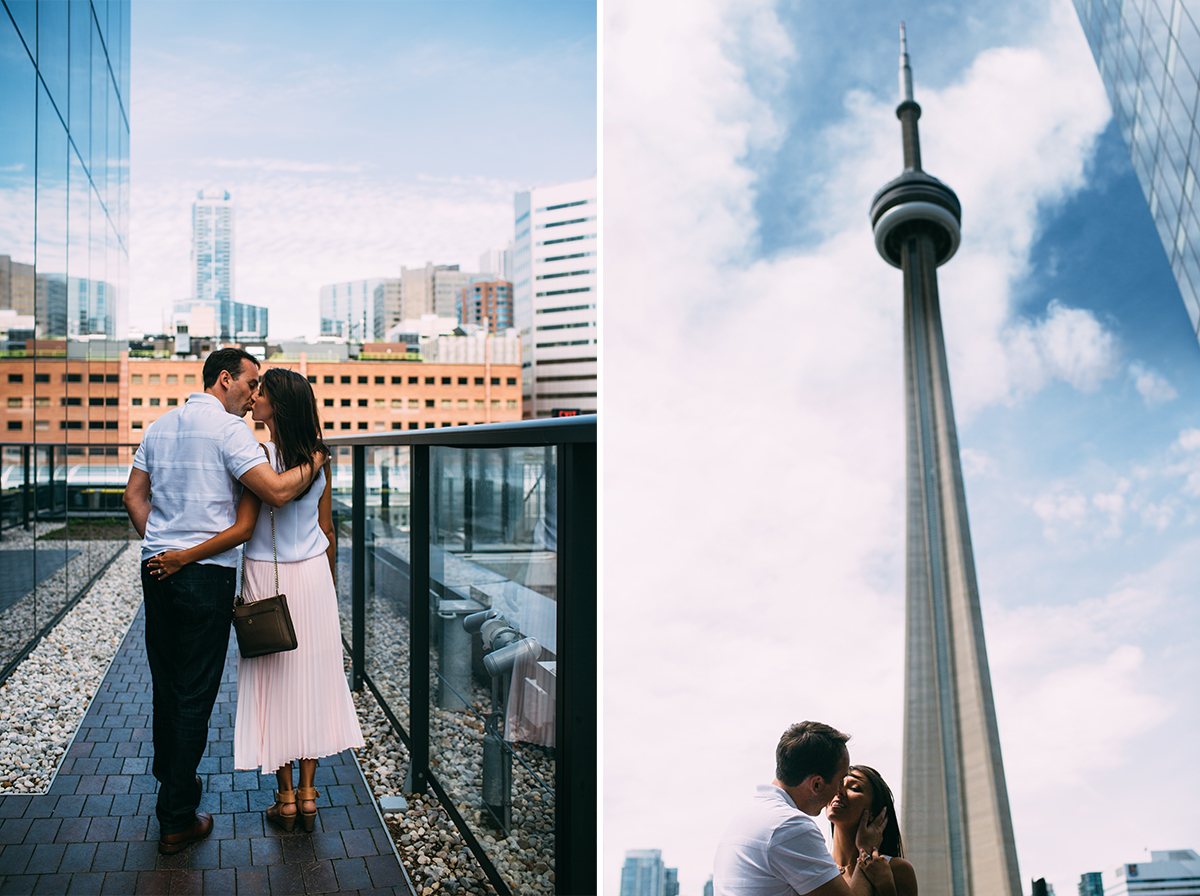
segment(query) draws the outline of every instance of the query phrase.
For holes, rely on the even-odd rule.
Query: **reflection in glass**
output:
[[[554,892],[546,871],[553,866],[557,555],[555,551],[553,505],[545,499],[557,465],[554,448],[468,449],[431,448],[430,739],[430,763],[440,781],[499,867],[508,867],[509,887],[517,893]]]
[[[38,36],[38,69],[61,118],[66,120],[68,105],[68,4],[63,2],[44,2],[38,2],[37,16],[41,24]]]
[[[102,204],[106,202],[108,156],[107,139],[108,117],[108,73],[106,56],[98,50],[103,46],[94,20],[91,27],[91,45],[95,51],[91,54],[90,135],[90,161],[88,168],[94,187]]]
[[[32,2],[6,3],[0,22],[0,279],[0,413],[5,414],[5,442],[0,442],[0,673],[44,626],[53,621],[130,538],[119,494],[129,472],[131,449],[117,445],[118,364],[112,342],[126,335],[125,292],[128,257],[122,229],[128,227],[128,125],[118,85],[127,85],[129,2]],[[108,54],[101,37],[112,31]],[[103,18],[97,29],[92,10]]]
[[[72,2],[69,6],[69,110],[68,121],[71,140],[85,166],[90,165],[90,127],[91,113],[90,106],[91,84],[91,16],[89,3],[83,2]]]
[[[411,589],[409,507],[409,451],[408,447],[391,446],[367,449],[366,615],[366,664],[368,673],[402,726],[409,727],[409,662],[411,647]]]

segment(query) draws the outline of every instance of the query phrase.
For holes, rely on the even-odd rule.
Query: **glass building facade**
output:
[[[0,467],[0,674],[125,544],[129,530],[119,503],[131,451],[117,442],[123,405],[120,373],[128,358],[129,112],[130,2],[0,0],[0,285],[0,329],[8,329],[0,359],[1,412],[4,417]]]
[[[661,857],[661,850],[653,849],[627,851],[621,873],[620,896],[666,896],[666,869]]]
[[[370,278],[362,280],[345,282],[321,286],[319,296],[320,336],[331,336],[358,342],[384,341],[387,299],[391,295],[399,295],[401,278]]]
[[[1200,0],[1073,0],[1110,99],[1120,129],[1183,298],[1194,331],[1200,339],[1200,200],[1196,194],[1196,169],[1200,167],[1200,132],[1197,125],[1197,103],[1200,81]]]

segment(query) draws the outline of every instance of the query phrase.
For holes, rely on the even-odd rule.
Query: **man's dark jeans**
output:
[[[189,564],[161,582],[142,563],[142,581],[145,600],[146,646],[153,684],[153,774],[160,783],[156,811],[162,835],[181,832],[193,824],[201,793],[194,777],[207,745],[209,720],[221,680],[229,638],[237,569],[209,564]]]

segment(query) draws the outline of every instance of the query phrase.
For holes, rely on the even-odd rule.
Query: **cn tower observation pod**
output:
[[[941,266],[954,255],[960,244],[961,207],[955,192],[936,178],[920,170],[907,170],[879,190],[873,198],[870,213],[877,252],[892,266],[901,268],[901,243],[906,236],[914,232],[929,233],[933,239],[936,265]]]

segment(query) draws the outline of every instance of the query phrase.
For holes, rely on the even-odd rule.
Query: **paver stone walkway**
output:
[[[236,641],[231,637],[224,676],[210,723],[210,744],[199,768],[204,790],[200,808],[214,815],[213,835],[172,857],[157,854],[158,825],[154,812],[157,783],[151,773],[151,684],[144,644],[144,611],[139,609],[47,795],[0,797],[0,894],[269,894],[273,896],[334,893],[411,896],[412,890],[362,774],[350,751],[321,760],[315,782],[321,794],[315,831],[284,833],[265,823],[262,812],[272,802],[275,777],[233,770],[233,730],[236,696]]]

